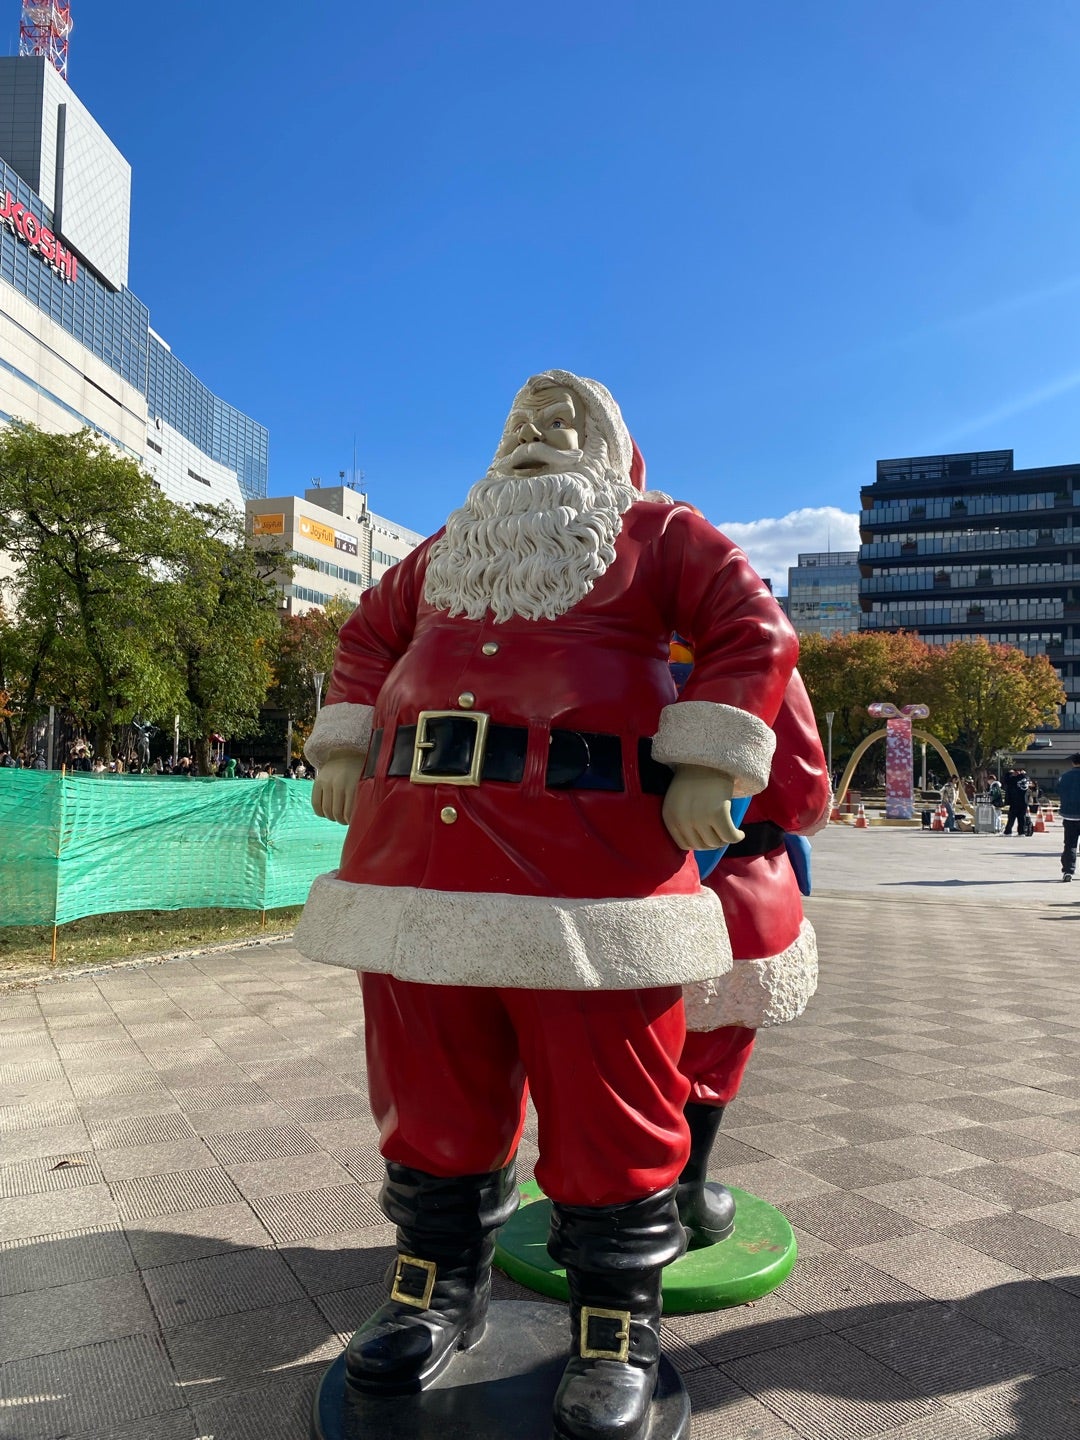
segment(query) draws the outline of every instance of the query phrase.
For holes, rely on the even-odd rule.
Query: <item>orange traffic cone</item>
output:
[[[1046,825],[1050,825],[1054,823],[1054,816],[1052,806],[1048,804],[1044,807],[1043,817]]]
[[[940,831],[944,829],[944,823],[947,813],[942,807],[934,812],[931,823],[931,829]]]
[[[1046,826],[1042,811],[1037,811],[1033,826],[1033,833],[1046,833]]]
[[[865,813],[864,804],[859,802],[856,817],[854,821],[854,828],[868,828],[868,821]]]

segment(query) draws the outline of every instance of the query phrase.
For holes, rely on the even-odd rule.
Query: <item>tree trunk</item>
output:
[[[195,746],[198,769],[201,776],[215,776],[216,772],[211,756],[211,742],[207,736],[199,736]]]
[[[95,731],[95,755],[108,765],[113,759],[113,725],[115,712],[111,709],[99,722]]]

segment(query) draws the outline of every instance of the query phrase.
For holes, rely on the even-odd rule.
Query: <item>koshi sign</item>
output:
[[[21,202],[7,189],[0,210],[0,220],[50,267],[68,283],[74,284],[77,278],[78,263],[74,254],[66,248],[54,233],[49,229]]]
[[[926,718],[929,713],[928,707],[920,704],[908,705],[899,708],[888,702],[877,702],[866,707],[872,716],[886,719],[886,802],[885,815],[887,819],[912,819],[914,815],[912,720]]]

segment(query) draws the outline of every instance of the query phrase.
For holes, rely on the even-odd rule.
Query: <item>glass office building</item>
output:
[[[858,631],[860,616],[858,551],[799,553],[797,566],[788,568],[787,614],[798,634],[816,633],[828,636]]]
[[[210,391],[151,329],[148,307],[127,288],[131,168],[65,82],[43,57],[0,57],[0,421],[28,420],[50,431],[70,431],[86,426],[145,465],[165,493],[179,503],[222,502],[242,512],[245,500],[267,495],[268,429]]]
[[[1060,718],[1066,732],[1080,731],[1080,464],[1015,470],[1012,450],[880,460],[875,481],[861,495],[860,629],[916,630],[926,642],[940,644],[979,636],[1018,647],[1028,654],[1045,654],[1059,673],[1068,697]],[[1077,750],[1077,739],[1053,733],[1053,749]]]

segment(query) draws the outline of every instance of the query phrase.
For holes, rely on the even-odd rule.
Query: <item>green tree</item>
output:
[[[882,722],[869,715],[867,708],[873,702],[890,702],[898,706],[922,702],[935,709],[938,683],[933,672],[932,649],[911,632],[853,632],[827,637],[812,634],[801,637],[799,668],[807,687],[822,736],[826,733],[825,714],[834,712],[833,743],[834,758],[841,759],[849,755],[864,738],[880,728]]]
[[[274,562],[247,546],[242,521],[227,508],[198,505],[191,511],[175,511],[171,528],[165,580],[159,587],[157,602],[171,630],[173,650],[181,675],[182,695],[178,711],[185,732],[196,736],[196,757],[201,774],[211,775],[211,736],[215,731],[229,738],[247,735],[258,729],[259,714],[273,679],[272,663],[280,628],[277,593],[266,568]]]
[[[989,643],[984,637],[969,641],[958,641],[938,649],[934,661],[940,684],[940,699],[930,718],[929,725],[945,742],[963,750],[972,772],[982,768],[996,750],[1013,750],[1025,748],[1035,728],[1060,726],[1058,709],[1066,697],[1060,678],[1045,655],[1029,657],[1015,647]]]
[[[946,745],[955,747],[966,770],[977,771],[996,750],[1023,748],[1034,728],[1059,725],[1057,710],[1066,697],[1059,678],[1045,656],[1028,657],[1015,647],[989,644],[984,638],[941,646],[928,645],[912,633],[858,632],[826,638],[814,635],[803,636],[799,663],[823,736],[826,711],[834,711],[834,755],[842,757],[882,724],[868,715],[866,707],[876,700],[896,704],[925,703],[931,712],[925,726]]]
[[[70,436],[50,434],[20,423],[0,430],[0,548],[14,559],[15,575],[9,583],[10,603],[17,620],[15,641],[7,637],[5,661],[12,695],[22,718],[22,735],[41,702],[63,703],[78,723],[94,730],[99,753],[110,755],[114,726],[137,709],[162,709],[175,699],[175,678],[154,598],[161,555],[160,539],[168,532],[174,509],[136,462],[118,454],[87,429]]]
[[[293,721],[294,745],[298,752],[313,726],[315,715],[315,674],[321,674],[329,680],[339,630],[352,611],[352,606],[344,597],[332,596],[325,609],[313,609],[300,616],[283,615],[274,669],[275,678],[269,701],[275,708],[284,711]]]

